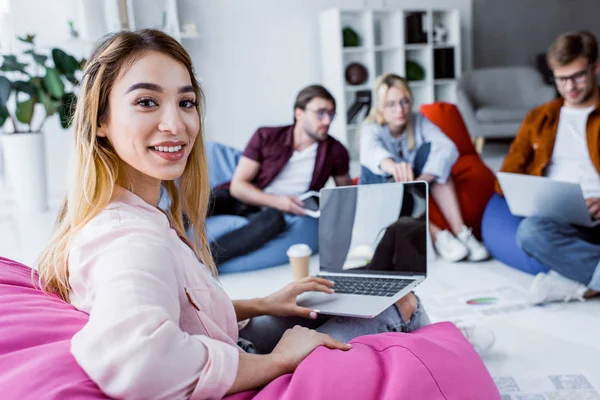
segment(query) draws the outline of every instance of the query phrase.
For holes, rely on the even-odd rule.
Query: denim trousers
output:
[[[230,260],[258,249],[276,237],[286,229],[284,214],[278,210],[271,208],[260,208],[246,205],[233,197],[228,189],[217,189],[212,191],[208,211],[208,216],[225,215],[235,215],[247,217],[248,223],[211,241],[210,245],[214,260],[217,266]]]
[[[411,332],[431,323],[417,295],[417,308],[408,322],[404,320],[396,303],[389,307],[373,319],[321,315],[315,320],[297,317],[283,317],[263,316],[252,318],[246,326],[240,331],[238,345],[248,353],[267,354],[271,352],[277,344],[286,330],[297,325],[303,326],[331,336],[343,342],[348,342],[354,338],[365,335],[389,332]]]
[[[578,226],[548,218],[538,217],[529,217],[522,220],[516,232],[516,239],[519,246],[525,253],[534,258],[543,265],[567,278],[581,283],[596,291],[600,291],[600,226],[592,227],[586,227]]]
[[[429,156],[431,144],[428,142],[422,144],[418,149],[412,166],[415,179],[421,174]],[[392,182],[394,181],[393,176],[377,174],[364,166],[361,166],[361,172],[359,180],[359,184],[374,184]]]

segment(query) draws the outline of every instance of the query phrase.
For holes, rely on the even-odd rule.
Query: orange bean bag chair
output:
[[[481,238],[481,221],[486,206],[494,191],[495,175],[482,161],[474,147],[464,122],[457,107],[451,103],[437,102],[432,104],[425,104],[420,107],[420,112],[428,119],[440,128],[456,145],[460,155],[451,172],[458,196],[462,215],[466,225],[472,228],[476,237]],[[450,229],[448,224],[435,201],[430,196],[429,203],[429,217],[431,222],[443,229]]]

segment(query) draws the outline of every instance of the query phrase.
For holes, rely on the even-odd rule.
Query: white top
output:
[[[413,150],[408,150],[406,143],[406,135],[402,134],[394,139],[387,125],[382,125],[366,122],[362,124],[360,131],[360,163],[377,175],[386,175],[380,167],[382,161],[387,158],[391,158],[398,162],[408,162],[412,166],[419,147],[426,142],[431,144],[430,152],[422,172],[430,174],[436,177],[436,182],[443,184],[448,180],[452,167],[458,158],[459,154],[455,144],[439,128],[420,113],[416,112],[412,114],[416,145]]]
[[[237,370],[240,350],[237,346],[238,327],[232,302],[218,283],[171,227],[165,214],[125,189],[118,187],[115,197],[108,207],[86,224],[71,244],[69,259],[70,301],[76,308],[89,314],[89,322],[72,338],[71,352],[79,365],[104,393],[111,397],[125,399],[209,399],[222,398],[233,384]]]
[[[301,151],[295,151],[289,161],[275,178],[264,190],[264,192],[275,195],[280,195],[284,196],[289,195],[296,196],[309,190],[310,184],[312,180],[315,165],[318,146],[317,141]]]
[[[554,148],[550,162],[544,175],[552,179],[580,184],[585,198],[600,197],[600,177],[591,160],[587,143],[586,132],[587,119],[595,107],[581,108],[563,107],[561,109]]]

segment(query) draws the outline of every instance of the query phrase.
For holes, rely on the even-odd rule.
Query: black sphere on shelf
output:
[[[366,67],[359,63],[355,62],[348,65],[345,70],[345,77],[347,82],[351,85],[360,85],[365,83],[368,79],[368,72]]]

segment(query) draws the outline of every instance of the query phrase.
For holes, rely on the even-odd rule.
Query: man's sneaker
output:
[[[553,271],[546,273],[538,273],[535,277],[529,289],[529,295],[530,301],[534,304],[542,304],[550,302],[558,302],[562,301],[567,302],[573,300],[585,301],[583,296],[589,290],[586,286],[578,282],[568,279]]]
[[[463,334],[471,344],[479,355],[483,356],[489,352],[493,346],[495,342],[495,335],[493,331],[489,328],[484,326],[478,325],[459,325],[458,328]]]
[[[485,260],[489,258],[489,253],[485,246],[474,237],[470,228],[463,226],[457,236],[458,240],[468,249],[468,261],[481,261]]]
[[[452,262],[457,262],[467,257],[469,253],[469,251],[465,245],[455,237],[447,230],[439,231],[436,237],[435,244],[436,249],[440,256],[445,259]]]

